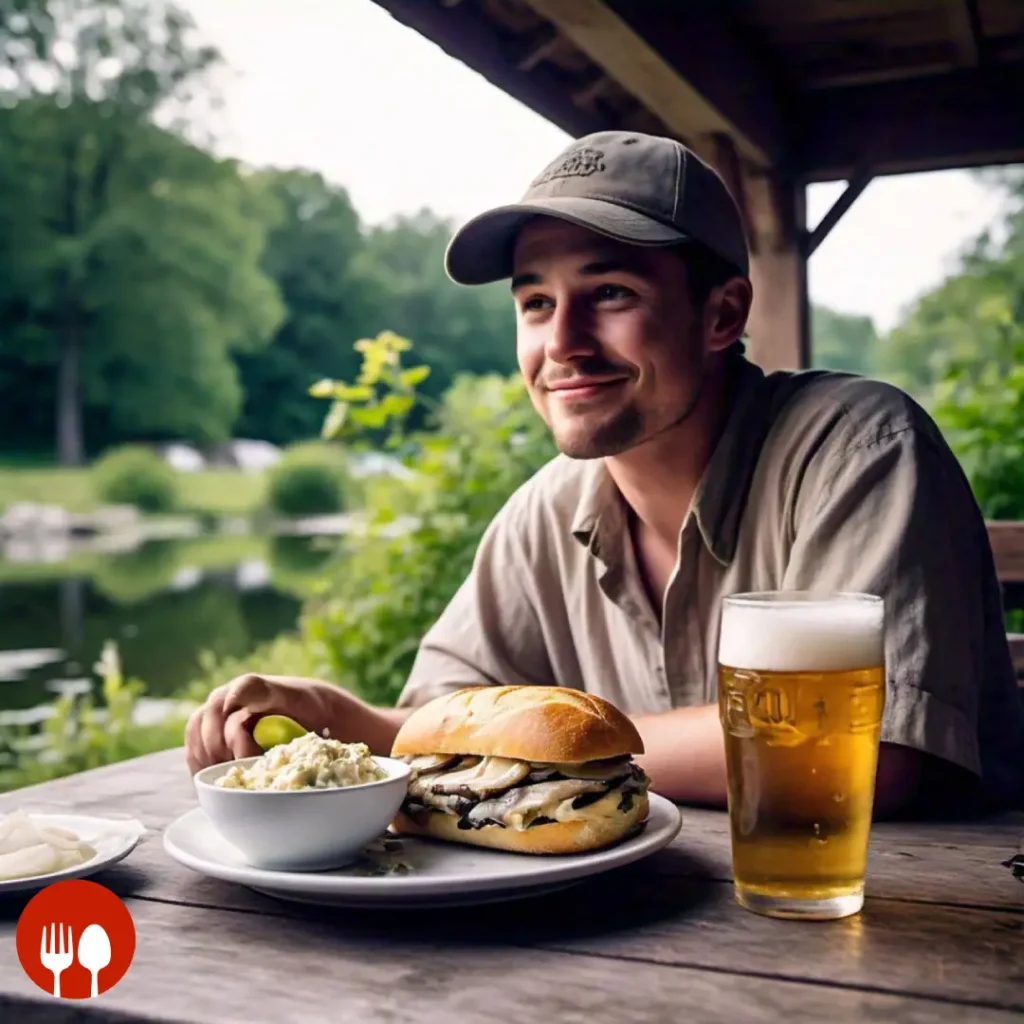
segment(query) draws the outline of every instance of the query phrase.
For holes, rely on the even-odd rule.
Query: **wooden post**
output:
[[[755,295],[747,332],[748,356],[766,371],[807,368],[810,364],[810,324],[806,248],[806,207],[804,186],[787,182],[742,160],[731,138],[723,133],[691,139],[690,144],[700,156],[719,171],[736,200],[744,219],[751,253],[751,278]]]
[[[780,181],[768,174],[751,177],[747,184],[748,204],[756,243],[752,249],[751,276],[754,292],[754,301],[748,328],[750,358],[767,370],[807,368],[810,364],[810,319],[806,254],[804,241],[806,232],[806,207],[804,187],[793,182]]]

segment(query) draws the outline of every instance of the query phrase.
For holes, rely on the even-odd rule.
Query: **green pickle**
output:
[[[285,744],[304,735],[309,731],[289,717],[281,715],[269,715],[262,718],[256,723],[252,734],[255,741],[262,750],[267,751],[278,745]]]

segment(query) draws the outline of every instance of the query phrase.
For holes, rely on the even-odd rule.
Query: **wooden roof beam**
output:
[[[561,50],[567,43],[554,29],[549,27],[548,31],[539,34],[539,38],[534,43],[517,63],[517,69],[521,71],[529,71]]]
[[[946,14],[952,40],[959,64],[968,68],[980,64],[984,48],[984,39],[979,8],[977,0],[945,0]]]
[[[809,258],[827,237],[875,176],[868,168],[860,168],[849,179],[846,188],[825,213],[814,229],[806,233],[803,248],[805,258]]]
[[[870,166],[876,175],[1024,162],[1024,108],[1018,98],[1024,95],[1024,68],[991,66],[987,69],[972,69],[924,79],[808,93],[800,117],[801,133],[795,144],[795,170],[805,181],[849,179],[858,167]]]
[[[684,139],[725,133],[733,138],[741,158],[758,166],[781,166],[786,158],[782,116],[774,99],[772,85],[708,10],[694,11],[695,4],[652,5],[628,0],[524,0],[528,4],[658,118],[675,134]]]

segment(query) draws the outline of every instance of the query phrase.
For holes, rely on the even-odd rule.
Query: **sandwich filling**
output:
[[[546,763],[521,761],[507,758],[435,754],[402,757],[412,770],[403,810],[413,821],[433,811],[457,817],[459,829],[471,830],[491,826],[521,830],[544,824],[581,820],[632,810],[635,797],[648,791],[649,779],[629,755],[604,760],[575,763]]]

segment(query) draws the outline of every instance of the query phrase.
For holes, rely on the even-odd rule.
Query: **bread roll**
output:
[[[436,698],[413,712],[397,733],[392,749],[392,757],[431,753],[505,757],[524,761],[576,763],[644,752],[642,740],[630,719],[611,703],[597,696],[568,688],[523,685],[470,687]]]

